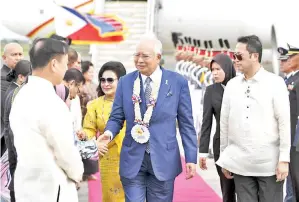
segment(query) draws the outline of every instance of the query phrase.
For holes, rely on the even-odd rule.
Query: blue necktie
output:
[[[288,79],[285,75],[284,80],[287,85],[287,83]]]
[[[145,81],[146,88],[145,89],[145,94],[146,104],[149,104],[150,100],[150,97],[152,89],[151,84],[150,86],[151,78],[149,77],[147,77]],[[150,153],[150,149],[149,140],[146,144],[146,152],[149,153]]]

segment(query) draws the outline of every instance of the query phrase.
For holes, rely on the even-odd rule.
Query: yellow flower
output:
[[[141,128],[137,128],[139,129],[136,129],[136,132],[139,136],[143,134],[143,130]]]

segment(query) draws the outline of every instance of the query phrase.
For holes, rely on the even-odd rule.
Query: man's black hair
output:
[[[32,64],[32,69],[41,68],[45,67],[54,57],[58,57],[56,58],[59,59],[59,56],[67,55],[69,46],[65,43],[61,41],[55,39],[49,38],[38,38],[33,41],[33,42],[32,46],[29,52],[30,60]]]
[[[52,34],[54,35],[51,35],[50,39],[51,38],[58,40],[59,40],[66,43],[70,46],[72,41],[71,39],[67,38],[65,38],[56,34]]]
[[[237,41],[238,43],[242,43],[247,44],[247,51],[250,53],[258,53],[259,55],[259,59],[258,57],[259,63],[261,63],[262,57],[262,44],[258,36],[254,35],[249,35],[251,36],[245,36],[239,37]]]

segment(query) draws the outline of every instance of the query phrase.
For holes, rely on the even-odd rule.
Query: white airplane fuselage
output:
[[[292,23],[296,18],[299,0],[288,0],[282,1],[278,0],[268,1],[253,0],[249,1],[231,0],[197,1],[199,0],[160,0],[160,7],[155,18],[155,30],[159,39],[162,41],[164,50],[174,50],[176,44],[189,41],[193,44],[195,43],[203,48],[214,49],[218,49],[222,48],[229,49],[234,49],[238,37],[241,36],[254,34],[260,37],[265,49],[275,49],[277,40],[273,38],[273,34],[272,25],[276,26],[276,33],[280,38],[280,42],[286,44],[285,39],[293,41],[287,37],[290,28],[297,29]],[[25,0],[5,0],[2,4],[0,13],[2,20],[2,24],[11,30],[21,35],[32,38],[37,37],[47,37],[55,32],[54,19],[55,5],[60,4],[72,7],[82,12],[88,12],[92,10],[96,1],[78,0],[66,1],[68,0],[56,0],[55,3],[51,0]],[[297,30],[292,32],[299,33]]]

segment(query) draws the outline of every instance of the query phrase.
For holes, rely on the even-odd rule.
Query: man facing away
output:
[[[192,178],[195,175],[197,159],[197,144],[196,133],[193,124],[192,110],[189,89],[187,81],[181,75],[165,69],[159,66],[162,50],[162,45],[160,41],[153,36],[144,36],[137,46],[134,56],[134,60],[137,70],[121,78],[118,85],[111,115],[106,127],[106,131],[98,140],[103,141],[116,136],[126,120],[126,135],[124,139],[120,157],[120,174],[125,193],[126,202],[144,202],[145,200],[149,202],[171,202],[173,198],[174,180],[182,171],[180,154],[178,144],[176,137],[176,121],[177,119],[185,153],[186,165],[186,179]]]
[[[78,201],[76,185],[82,179],[83,169],[83,165],[79,153],[74,144],[72,120],[68,107],[65,104],[56,94],[53,86],[61,83],[67,69],[68,55],[67,57],[68,45],[58,40],[42,38],[34,41],[29,53],[33,71],[28,80],[28,83],[23,86],[15,97],[11,110],[10,118],[11,128],[14,134],[15,145],[18,155],[18,165],[15,172],[15,189],[16,201],[21,202],[38,202],[42,201],[49,202],[57,201],[74,202]]]
[[[238,202],[261,201],[266,202],[279,202],[283,201],[283,183],[288,174],[288,169],[290,158],[290,108],[287,88],[282,78],[267,71],[260,64],[262,56],[262,44],[257,36],[253,35],[239,38],[236,46],[235,61],[237,65],[244,75],[236,77],[229,82],[225,89],[222,104],[220,126],[220,143],[220,157],[217,163],[222,168],[223,172],[228,179],[234,177]]]

